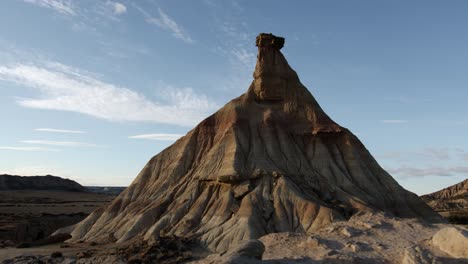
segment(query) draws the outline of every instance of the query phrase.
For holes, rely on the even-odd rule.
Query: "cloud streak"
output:
[[[28,144],[48,145],[56,146],[75,147],[96,147],[99,145],[88,143],[79,142],[71,141],[58,141],[40,140],[23,140],[20,142]]]
[[[127,9],[125,5],[123,4],[122,3],[109,1],[108,4],[112,7],[114,15],[119,15],[123,14],[127,12]]]
[[[36,128],[35,131],[43,132],[60,133],[64,133],[79,134],[83,134],[87,132],[76,130],[68,130],[62,129],[44,128]]]
[[[455,156],[454,150],[449,148],[440,148],[433,147],[429,148],[425,148],[421,150],[417,151],[399,151],[389,152],[376,156],[380,159],[385,159],[402,161],[413,160],[411,161],[420,160],[424,160],[432,162],[436,162],[445,161],[450,159]]]
[[[128,88],[119,86],[96,79],[95,75],[69,66],[54,62],[43,65],[37,65],[29,63],[4,66],[0,66],[0,79],[39,91],[40,95],[36,98],[18,98],[17,103],[23,107],[76,112],[111,121],[119,122],[132,121],[142,121],[187,126],[191,126],[199,122],[213,110],[217,108],[216,104],[203,95],[197,95],[192,88],[177,88],[169,86],[163,89],[157,101],[151,101],[143,95]]]
[[[0,150],[5,150],[22,151],[52,151],[54,152],[59,151],[61,150],[55,149],[46,148],[40,147],[26,147],[8,146],[0,146]]]
[[[156,133],[152,134],[143,134],[139,135],[129,136],[129,138],[134,139],[145,139],[163,141],[175,141],[183,136],[184,135],[178,134],[171,134],[159,133]]]
[[[381,120],[382,123],[389,124],[404,124],[410,122],[407,120],[403,120],[394,119],[390,120]]]
[[[463,175],[468,175],[468,166],[441,167],[432,167],[422,168],[418,167],[402,166],[402,167],[386,169],[390,174],[394,174],[400,176],[400,178],[425,177],[423,176],[434,176],[447,177]]]
[[[41,7],[48,8],[63,14],[68,15],[72,15],[72,16],[76,15],[76,12],[73,5],[72,5],[70,1],[60,0],[23,0],[24,2],[36,5]]]
[[[162,9],[158,7],[158,17],[153,16],[142,8],[136,5],[133,6],[144,16],[146,23],[150,24],[155,25],[161,29],[170,32],[172,36],[183,41],[187,43],[193,43],[194,41],[182,26],[180,25],[166,13]]]

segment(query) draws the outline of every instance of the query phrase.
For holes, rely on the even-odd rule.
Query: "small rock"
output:
[[[76,257],[79,259],[84,258],[88,258],[92,256],[92,252],[88,250],[89,251],[80,252],[76,254]]]
[[[352,252],[357,252],[361,251],[361,249],[359,245],[354,243],[353,243],[350,242],[346,244],[346,248],[347,246],[350,250],[351,249]]]
[[[319,246],[320,244],[320,242],[318,238],[312,237],[307,238],[305,241],[302,242],[302,246],[309,248],[313,248]]]
[[[357,224],[365,228],[370,229],[376,227],[376,225],[372,223],[366,222],[357,222]]]
[[[371,248],[368,244],[360,242],[349,242],[345,245],[352,250],[350,251],[356,252],[367,251],[372,250],[372,246]]]
[[[348,238],[353,237],[359,234],[360,232],[360,231],[350,227],[343,227],[341,230],[341,234]]]
[[[379,250],[383,250],[387,248],[384,244],[378,243],[375,247],[375,249]]]

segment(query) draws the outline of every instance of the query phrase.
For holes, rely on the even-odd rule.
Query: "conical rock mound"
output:
[[[105,241],[123,242],[133,239],[153,240],[160,236],[171,235],[197,238],[210,249],[223,252],[234,241],[256,238],[269,233],[289,231],[298,232],[312,232],[336,220],[346,219],[355,212],[365,210],[382,210],[401,217],[421,217],[438,221],[438,216],[414,194],[405,190],[386,172],[381,168],[362,144],[351,132],[332,121],[324,112],[307,89],[301,84],[295,71],[291,69],[280,51],[285,39],[268,34],[261,34],[257,37],[258,55],[253,82],[246,93],[228,103],[214,114],[203,121],[186,135],[150,160],[131,185],[109,205],[94,212],[72,230],[72,240]]]

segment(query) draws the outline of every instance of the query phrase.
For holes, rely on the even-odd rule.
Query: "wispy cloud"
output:
[[[147,139],[151,140],[168,141],[174,141],[182,137],[184,135],[178,134],[169,134],[159,133],[155,133],[153,134],[144,134],[132,136],[129,136],[129,138],[134,139]]]
[[[240,63],[242,66],[246,66],[250,68],[254,66],[255,64],[256,56],[254,52],[248,51],[247,49],[239,47],[236,47],[229,50],[230,55],[234,58],[233,59]]]
[[[409,123],[409,121],[407,120],[391,119],[389,120],[380,120],[380,122],[387,124],[400,124]]]
[[[101,81],[96,78],[96,74],[89,73],[60,63],[49,63],[42,65],[37,65],[29,63],[6,66],[0,66],[0,80],[11,82],[27,87],[33,88],[40,92],[40,96],[36,98],[20,98],[16,100],[22,107],[68,111],[76,112],[111,121],[144,121],[187,126],[191,126],[199,122],[213,110],[218,106],[205,96],[196,94],[192,88],[177,88],[168,86],[160,91],[160,95],[157,101],[151,101],[141,94],[130,89]]]
[[[193,43],[194,41],[182,26],[180,25],[166,13],[162,9],[158,7],[158,17],[153,16],[147,11],[140,7],[136,5],[133,6],[143,14],[145,20],[148,24],[152,24],[158,26],[158,27],[171,33],[174,37],[183,41],[187,43]]]
[[[468,168],[465,164],[467,156],[466,152],[460,148],[438,147],[428,147],[420,150],[412,151],[399,151],[389,152],[382,155],[377,155],[377,158],[384,160],[385,163],[391,162],[392,165],[386,167],[388,172],[400,178],[405,178],[429,176],[433,176],[448,177],[453,176],[468,175]]]
[[[34,4],[38,6],[48,8],[56,11],[63,14],[68,15],[76,15],[75,7],[72,5],[71,1],[61,0],[23,0],[24,2]]]
[[[427,98],[422,98],[420,95],[416,96],[402,95],[398,97],[386,98],[384,100],[402,103],[403,104],[415,104],[428,103],[434,100]]]
[[[26,147],[8,146],[0,146],[0,150],[5,150],[22,151],[57,151],[61,151],[57,149],[44,148],[42,147]]]
[[[48,145],[58,146],[71,147],[96,147],[99,145],[88,143],[79,142],[71,141],[58,141],[40,140],[23,140],[20,142],[28,144]]]
[[[227,56],[231,63],[240,68],[249,69],[255,67],[256,56],[255,49],[253,43],[254,36],[245,32],[246,31],[241,29],[245,27],[245,25],[238,25],[233,22],[225,21],[219,24],[218,28],[221,32],[223,36],[223,40],[219,49],[223,53]]]
[[[419,167],[401,166],[403,167],[393,168],[387,169],[388,172],[396,175],[401,177],[399,178],[406,178],[417,177],[432,176],[449,177],[453,176],[468,175],[468,166],[441,167],[427,167],[425,168]]]
[[[114,14],[117,15],[123,14],[127,12],[127,7],[123,4],[119,2],[108,1],[108,5],[110,5]]]
[[[76,130],[68,130],[62,129],[44,128],[36,128],[35,131],[44,132],[60,133],[64,133],[81,134],[85,133],[87,132]]]
[[[430,147],[415,151],[399,151],[387,152],[383,154],[377,156],[378,158],[395,160],[402,161],[411,160],[413,161],[422,159],[427,161],[434,162],[438,162],[449,159],[456,156],[454,152],[456,150],[445,147],[443,148]]]
[[[218,40],[217,40],[215,52],[226,58],[231,70],[229,75],[223,77],[218,83],[218,87],[219,87],[227,91],[237,91],[247,89],[252,80],[252,73],[254,69],[256,61],[256,49],[254,44],[255,34],[249,33],[246,24],[230,18],[218,17],[217,13],[214,22],[215,28],[218,33]],[[222,9],[222,7],[215,7],[215,10]]]
[[[252,81],[252,73],[255,67],[256,57],[255,39],[257,32],[252,32],[251,27],[246,23],[245,10],[237,1],[230,1],[226,4],[219,1],[206,0],[202,2],[206,5],[207,13],[211,13],[212,17],[212,29],[216,38],[213,43],[216,47],[213,51],[226,58],[231,70],[229,75],[224,76],[217,83],[218,89],[222,89],[228,91],[233,91],[233,95],[237,93],[241,90],[247,89]]]

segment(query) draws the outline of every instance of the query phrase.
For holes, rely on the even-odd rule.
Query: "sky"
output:
[[[468,127],[468,2],[460,0],[446,1],[377,1],[373,0],[345,1],[326,0],[318,1],[227,1],[205,0],[196,1],[64,0],[1,0],[0,5],[0,154],[0,173],[23,175],[40,175],[51,174],[74,179],[84,185],[126,186],[132,181],[150,158],[161,151],[232,99],[244,93],[251,82],[256,57],[255,36],[262,31],[287,38],[282,51],[291,66],[331,118],[357,135],[380,164],[405,188],[418,194],[430,193],[468,178],[468,142],[466,138]]]

